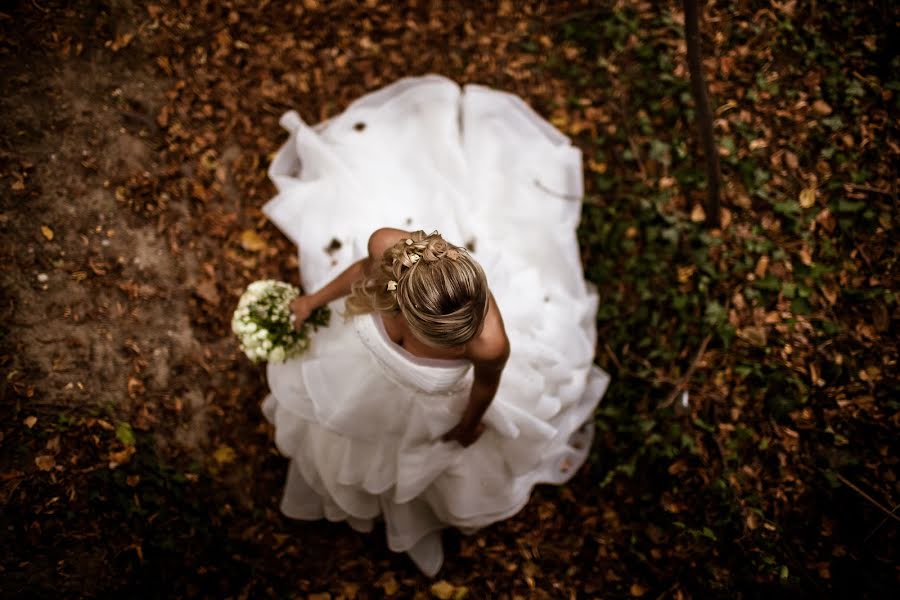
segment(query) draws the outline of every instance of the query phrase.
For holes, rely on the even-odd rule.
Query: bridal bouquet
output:
[[[330,319],[330,311],[327,307],[317,308],[299,330],[294,328],[291,317],[290,302],[299,296],[299,290],[290,284],[274,280],[260,280],[250,284],[240,299],[232,319],[232,329],[238,338],[242,350],[252,362],[282,362],[289,358],[298,356],[308,348],[310,343],[310,329],[314,330],[321,326],[327,326]]]

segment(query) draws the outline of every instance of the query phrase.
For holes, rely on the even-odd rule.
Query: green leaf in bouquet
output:
[[[323,306],[314,310],[307,321],[315,330],[319,327],[326,327],[329,325],[331,316],[331,309],[327,306]]]

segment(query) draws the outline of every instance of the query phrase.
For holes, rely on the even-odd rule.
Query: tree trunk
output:
[[[688,63],[692,92],[696,108],[696,118],[705,155],[707,178],[707,199],[704,207],[707,227],[719,227],[721,176],[717,149],[714,140],[712,114],[709,103],[705,80],[703,75],[700,42],[698,0],[683,0],[685,19],[685,29]]]

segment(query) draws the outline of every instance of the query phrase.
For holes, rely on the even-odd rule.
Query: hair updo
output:
[[[346,308],[349,315],[373,312],[401,313],[413,334],[421,341],[431,346],[444,347],[459,346],[471,340],[478,333],[488,309],[488,289],[486,277],[480,265],[463,248],[447,243],[437,231],[426,235],[424,231],[417,231],[386,250],[375,274],[354,283],[346,303]]]

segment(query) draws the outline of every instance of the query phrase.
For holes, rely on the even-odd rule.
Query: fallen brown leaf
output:
[[[55,458],[51,455],[38,455],[34,461],[37,467],[42,471],[49,471],[55,467]]]
[[[759,326],[751,326],[737,330],[737,337],[754,346],[763,347],[767,344],[767,337],[766,328]]]
[[[705,211],[701,204],[695,204],[692,210],[690,217],[691,221],[697,223],[705,221],[706,215]]]
[[[229,445],[221,445],[214,451],[213,457],[219,465],[226,464],[233,462],[236,456],[235,452]]]
[[[120,451],[111,451],[108,456],[109,460],[108,467],[111,469],[115,469],[120,465],[128,462],[137,449],[133,446],[129,446]]]
[[[253,230],[248,229],[241,232],[241,246],[246,250],[252,252],[258,252],[266,249],[267,245],[265,241]]]
[[[799,203],[802,208],[808,208],[812,207],[815,203],[816,193],[814,188],[804,188],[799,195]]]
[[[832,113],[832,107],[824,101],[820,99],[813,102],[812,107],[817,114],[821,116],[826,116]]]
[[[376,587],[381,587],[386,597],[387,596],[394,596],[398,591],[399,587],[393,572],[388,571],[381,576],[376,583]]]
[[[196,294],[210,304],[216,306],[220,303],[220,298],[216,288],[215,282],[211,280],[205,280],[198,285],[195,289]]]
[[[453,600],[456,587],[444,580],[442,580],[433,584],[430,589],[432,595],[441,600]]]

